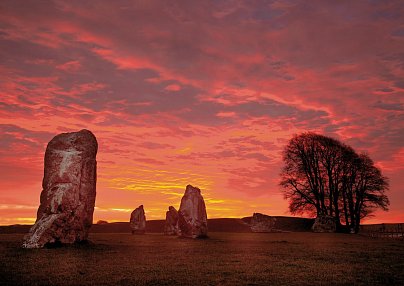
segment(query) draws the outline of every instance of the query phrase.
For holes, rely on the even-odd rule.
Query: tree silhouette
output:
[[[285,199],[289,200],[289,208],[292,214],[308,213],[315,215],[327,215],[335,217],[338,230],[348,230],[354,232],[358,232],[361,219],[370,215],[377,208],[388,210],[389,201],[385,193],[388,189],[388,180],[374,164],[368,155],[364,154],[359,155],[350,147],[332,138],[310,132],[294,136],[284,149],[283,158],[285,165],[281,173],[281,180],[280,184],[283,188]]]

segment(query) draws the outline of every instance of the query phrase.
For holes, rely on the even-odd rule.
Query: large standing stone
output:
[[[146,223],[146,219],[144,210],[143,205],[140,205],[139,207],[134,210],[131,214],[130,221],[130,225],[132,232],[132,234],[143,234],[145,233]]]
[[[40,196],[40,205],[38,209],[36,222],[24,239],[23,247],[28,248],[42,248],[45,244],[60,243],[70,243],[79,242],[87,239],[89,229],[92,225],[94,208],[96,195],[96,156],[98,145],[95,137],[89,130],[83,130],[76,132],[59,134],[48,143],[45,154],[44,176],[42,185],[43,189]]]
[[[178,213],[176,209],[172,206],[170,206],[168,211],[166,213],[166,218],[164,228],[164,234],[167,235],[176,235],[179,233],[178,228]]]
[[[315,232],[319,232],[323,233],[330,232],[328,233],[336,232],[336,220],[334,217],[326,215],[318,215],[312,227],[312,231]]]
[[[252,218],[251,220],[250,227],[252,232],[273,232],[275,231],[274,227],[275,227],[276,218],[274,218],[270,216],[259,213],[254,213]]]
[[[208,228],[207,227],[207,217],[205,204],[199,188],[194,187],[190,185],[187,185],[184,196],[182,198],[180,208],[178,214],[178,225],[181,237],[197,238],[207,237]]]

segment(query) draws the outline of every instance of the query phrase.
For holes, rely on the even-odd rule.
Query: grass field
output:
[[[210,239],[198,240],[182,239],[155,234],[133,236],[127,233],[91,233],[90,238],[92,244],[49,249],[28,250],[19,248],[23,234],[0,234],[0,284],[5,285],[195,285],[338,285],[342,284],[383,285],[404,285],[404,241],[398,241],[343,234],[302,233],[271,233],[267,234],[247,233],[210,233]]]

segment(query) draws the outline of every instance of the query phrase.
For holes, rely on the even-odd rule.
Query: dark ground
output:
[[[209,239],[195,240],[167,237],[160,234],[132,235],[128,233],[90,233],[91,244],[49,249],[20,249],[23,234],[0,234],[0,284],[5,285],[354,285],[404,285],[404,241],[371,238],[359,235],[339,234],[320,234],[305,232],[269,233],[265,234],[251,233],[211,233]]]

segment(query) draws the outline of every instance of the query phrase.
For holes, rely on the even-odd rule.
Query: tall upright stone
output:
[[[207,216],[205,204],[199,188],[194,187],[190,185],[187,185],[184,196],[182,198],[180,208],[178,214],[178,219],[179,235],[183,237],[194,238],[198,238],[207,237],[208,230],[207,223]]]
[[[47,244],[58,243],[73,243],[83,241],[88,238],[88,231],[92,224],[96,193],[96,157],[98,146],[95,136],[89,130],[82,130],[78,132],[63,133],[56,136],[48,143],[45,154],[44,175],[42,185],[43,189],[40,196],[40,205],[38,209],[36,222],[24,239],[23,247],[28,248],[41,248]]]
[[[130,225],[132,232],[132,234],[143,234],[145,233],[146,223],[146,219],[144,210],[143,205],[140,205],[139,207],[134,210],[131,214],[130,221]]]
[[[167,235],[176,235],[179,233],[178,228],[178,213],[176,209],[172,206],[170,206],[168,211],[166,213],[166,218],[164,228],[164,234]]]

